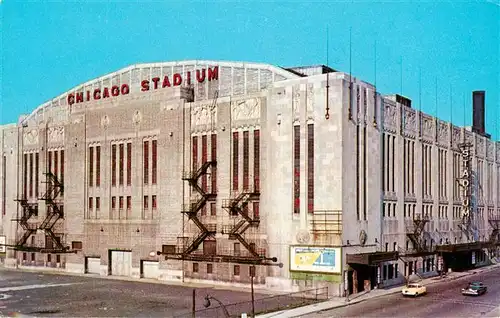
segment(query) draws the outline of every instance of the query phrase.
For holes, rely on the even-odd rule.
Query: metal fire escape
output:
[[[406,254],[412,254],[416,256],[421,256],[426,255],[432,253],[431,249],[426,243],[423,237],[426,225],[429,221],[429,217],[426,215],[422,217],[419,215],[413,218],[413,222],[412,226],[408,227],[406,235],[412,244],[413,248],[412,252]]]
[[[260,222],[259,217],[251,218],[247,208],[250,201],[259,198],[260,194],[257,190],[253,192],[242,192],[234,198],[223,200],[222,208],[226,209],[231,216],[241,216],[241,218],[233,227],[228,229],[229,240],[237,240],[246,248],[253,258],[257,260],[266,257],[257,252],[256,248],[246,241],[243,236],[247,229],[251,227],[258,227]]]
[[[22,213],[21,217],[13,220],[13,221],[17,221],[24,231],[23,235],[17,240],[13,250],[24,250],[24,251],[32,249],[32,247],[26,245],[28,240],[31,235],[36,233],[37,229],[38,228],[36,224],[30,224],[28,221],[32,216],[37,214],[37,204],[30,204],[27,199],[18,199],[19,204],[20,204],[22,209]]]
[[[58,180],[57,176],[50,172],[45,173],[47,186],[47,192],[40,198],[46,202],[46,217],[39,227],[39,229],[44,231],[51,239],[53,244],[53,247],[46,246],[40,249],[40,253],[73,253],[68,246],[64,246],[60,239],[54,234],[53,229],[59,219],[64,219],[64,214],[62,206],[56,202],[57,198],[64,193],[64,187],[61,181]]]
[[[207,201],[215,199],[216,194],[205,192],[198,183],[201,176],[207,174],[209,167],[216,167],[216,161],[207,161],[199,168],[196,171],[184,173],[182,180],[187,181],[192,189],[199,195],[189,203],[183,206],[182,212],[188,216],[188,219],[193,221],[200,231],[199,234],[186,244],[185,243],[179,256],[185,257],[198,249],[198,248],[203,241],[210,236],[214,236],[216,232],[216,226],[212,225],[206,225],[201,222],[198,217],[198,212],[205,206]]]

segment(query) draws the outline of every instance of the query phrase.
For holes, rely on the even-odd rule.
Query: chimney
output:
[[[484,136],[485,136],[485,91],[473,91],[473,118],[472,131]]]

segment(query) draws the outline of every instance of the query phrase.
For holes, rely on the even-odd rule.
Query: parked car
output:
[[[427,293],[426,287],[421,284],[417,283],[410,283],[403,287],[402,292],[403,296],[412,296],[416,297]]]
[[[487,292],[487,287],[481,282],[470,282],[466,287],[461,289],[462,295],[469,296],[478,296],[482,295]]]

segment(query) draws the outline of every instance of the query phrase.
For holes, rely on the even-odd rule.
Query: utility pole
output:
[[[196,318],[196,289],[193,289],[192,292],[192,318]]]
[[[253,264],[250,268],[251,280],[251,291],[252,309],[252,317],[254,318],[255,316],[255,308],[254,291],[254,281],[255,271],[255,267]]]

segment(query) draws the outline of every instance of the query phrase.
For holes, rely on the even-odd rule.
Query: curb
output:
[[[348,301],[342,304],[337,305],[332,307],[319,310],[312,311],[304,314],[293,316],[289,316],[290,318],[301,317],[305,315],[313,314],[338,308],[341,308],[360,303],[365,301],[399,293],[402,291],[398,289],[384,294],[376,295],[372,297],[368,297],[363,299],[353,299],[352,301]],[[496,264],[485,267],[487,268],[481,269],[471,270],[470,272],[466,272],[467,274],[461,276],[453,277],[447,279],[446,277],[442,280],[435,281],[425,284],[428,285],[433,285],[439,283],[443,283],[456,280],[462,278],[473,275],[492,271],[500,267],[500,264]]]

